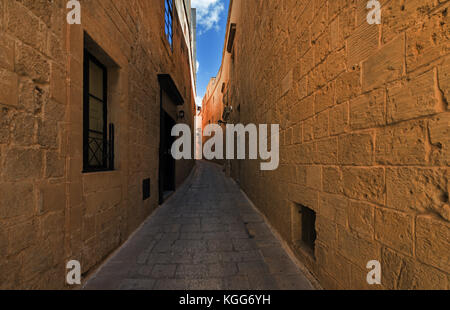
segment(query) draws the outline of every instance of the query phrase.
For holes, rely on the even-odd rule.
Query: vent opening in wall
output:
[[[295,246],[299,249],[314,257],[316,236],[316,212],[308,207],[302,205],[294,204],[292,210],[292,240]]]
[[[150,192],[151,194],[150,187],[150,179],[145,179],[143,182],[143,199],[144,201],[150,198]]]
[[[300,209],[302,220],[302,240],[303,244],[307,247],[308,250],[312,251],[313,254],[314,252],[316,237],[316,231],[315,227],[316,219],[316,212],[311,209],[307,208],[308,207],[301,206],[301,211]]]

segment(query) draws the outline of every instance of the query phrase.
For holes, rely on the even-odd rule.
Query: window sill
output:
[[[118,171],[114,169],[85,169],[81,172],[84,174],[100,173],[105,172],[103,173]]]

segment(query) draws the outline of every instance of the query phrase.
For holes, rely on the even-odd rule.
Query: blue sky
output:
[[[216,76],[219,70],[221,64],[224,40],[225,40],[226,25],[229,5],[229,0],[192,0],[192,7],[197,9],[197,60],[198,64],[197,79],[197,100],[199,104],[206,91],[210,78]]]

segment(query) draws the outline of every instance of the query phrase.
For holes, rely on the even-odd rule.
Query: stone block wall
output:
[[[230,67],[230,100],[234,107],[240,105],[240,115],[233,116],[245,124],[281,124],[280,168],[272,172],[260,172],[258,162],[246,161],[233,164],[233,174],[256,205],[326,289],[450,289],[450,244],[449,165],[450,131],[449,94],[450,33],[448,14],[450,2],[441,0],[382,0],[382,25],[368,25],[366,0],[283,0],[279,1],[235,0],[232,5],[240,4],[234,48],[234,63]],[[298,212],[300,204],[317,212],[315,226],[317,234],[314,253],[310,253],[298,244]],[[378,259],[382,267],[382,286],[369,286],[366,281],[367,262]]]
[[[88,275],[132,233],[158,205],[158,179],[160,108],[160,89],[157,74],[170,74],[184,99],[185,122],[193,127],[194,93],[192,87],[188,50],[176,14],[174,18],[173,51],[164,35],[164,1],[130,0],[80,1],[82,25],[67,25],[67,1],[0,0],[0,289],[23,288],[30,289],[69,288],[65,283],[67,262],[74,259],[80,261],[83,275]],[[108,66],[108,122],[114,122],[116,129],[116,148],[115,171],[83,174],[83,48],[88,48]],[[189,174],[194,161],[185,161],[179,169],[177,184]],[[151,178],[151,197],[145,202],[142,198],[142,180]]]

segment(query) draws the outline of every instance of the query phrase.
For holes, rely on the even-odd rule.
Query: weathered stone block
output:
[[[430,120],[428,126],[431,149],[429,159],[433,165],[449,165],[450,161],[450,113],[442,113]]]
[[[441,91],[444,97],[443,101],[447,103],[447,109],[450,101],[450,59],[446,58],[445,60],[444,58],[444,62],[438,69],[438,81],[439,91]]]
[[[79,206],[83,203],[83,187],[81,183],[77,182],[73,182],[68,185],[68,199],[69,205],[71,208],[75,208]]]
[[[84,215],[83,219],[82,230],[82,237],[84,242],[85,240],[85,244],[89,244],[94,236],[95,236],[96,218],[94,215]]]
[[[42,241],[38,244],[34,245],[30,247],[24,251],[25,255],[24,254],[25,259],[22,263],[23,275],[25,281],[32,279],[36,282],[35,277],[38,275],[44,276],[46,270],[50,269],[52,264],[53,258],[53,250],[57,250],[51,248],[48,242]],[[27,287],[28,286],[35,289],[41,288],[49,284],[39,283],[27,283]],[[58,245],[63,249],[63,243]]]
[[[319,164],[330,165],[335,164],[337,163],[338,151],[338,147],[337,138],[330,138],[332,139],[327,139],[319,141],[315,143],[315,148],[316,152],[313,154],[315,155],[313,160],[314,162]]]
[[[351,129],[363,129],[376,127],[381,126],[386,124],[385,101],[385,90],[381,89],[360,96],[350,101],[350,123]]]
[[[336,77],[345,72],[346,68],[346,53],[345,49],[342,49],[335,51],[330,54],[326,62],[327,68],[327,80],[334,80]],[[336,40],[338,39],[336,38],[333,39],[333,34],[332,37],[332,42]],[[332,45],[335,44],[336,46],[336,43],[332,43]]]
[[[4,263],[4,261],[7,255],[8,243],[8,235],[6,229],[2,228],[0,228],[0,256],[4,259],[0,260],[0,265],[1,267]],[[2,271],[2,268],[0,267],[0,271]],[[2,278],[2,276],[0,276],[0,281]]]
[[[46,42],[46,28],[44,24],[40,23],[39,19],[31,14],[25,7],[18,2],[12,1],[14,2],[8,1],[7,4],[7,8],[6,31],[10,34],[16,37],[26,44],[31,46],[37,50],[44,51]],[[28,31],[32,29],[35,31]]]
[[[48,120],[60,121],[60,122],[65,120],[67,106],[54,100],[49,100],[45,103],[44,112],[45,110],[44,118]]]
[[[64,43],[65,38],[65,34],[63,31],[64,35],[62,36],[58,36],[53,33],[49,32],[47,41],[48,39],[47,49],[46,53],[54,60],[59,63],[64,63],[66,59],[66,47]]]
[[[65,225],[65,216],[64,212],[52,212],[45,215],[41,217],[41,236],[45,239],[50,239],[53,241],[55,237],[57,238],[64,235]]]
[[[318,262],[328,274],[335,279],[339,279],[339,283],[340,283],[345,287],[349,287],[350,285],[351,267],[351,263],[346,259],[340,255],[333,249],[328,248],[323,246],[318,246],[316,250],[316,258]]]
[[[0,144],[5,144],[9,142],[10,134],[10,128],[11,120],[13,116],[13,110],[5,106],[0,106]]]
[[[311,71],[308,75],[308,80],[307,78],[308,84],[308,91],[315,91],[321,88],[326,86],[328,84],[327,77],[327,70],[326,65],[325,63],[321,63]]]
[[[33,215],[35,206],[34,201],[33,185],[28,183],[2,183],[0,186],[0,219],[7,219],[21,216],[27,218]]]
[[[296,93],[294,93],[294,101],[300,100],[304,98],[308,95],[307,82],[307,77],[305,76],[295,83],[295,87]]]
[[[384,170],[381,168],[343,168],[344,194],[351,198],[369,202],[373,202],[379,204],[384,204],[385,189],[384,174]]]
[[[46,121],[39,121],[38,124],[38,142],[41,146],[45,148],[56,149],[59,147],[58,142],[58,123],[55,121],[48,120]]]
[[[376,161],[381,164],[398,165],[422,165],[426,163],[427,157],[427,149],[425,133],[425,123],[422,121],[413,121],[383,128],[377,131],[376,136],[376,148],[375,153]]]
[[[334,97],[335,99],[335,94],[334,83],[330,83],[322,89],[317,92],[315,96],[315,100],[314,109],[315,113],[318,113],[323,111],[331,107],[335,104]]]
[[[349,72],[345,72],[338,76],[335,87],[336,91],[336,103],[339,104],[357,96],[361,93],[361,75],[359,69]]]
[[[344,46],[344,42],[340,41],[339,38],[339,18],[335,18],[330,24],[330,34],[331,38],[330,43],[330,49],[332,52],[336,50],[340,49]],[[345,62],[346,61],[342,62],[345,63]]]
[[[339,105],[331,110],[330,111],[330,121],[329,125],[330,129],[330,135],[337,135],[346,132],[349,128],[348,129],[349,119],[348,105],[349,104],[346,103]]]
[[[122,175],[116,171],[111,171],[113,172],[95,173],[87,175],[84,175],[83,181],[84,185],[84,190],[85,194],[94,193],[100,191],[110,190],[114,188],[120,187],[121,183],[121,179]]]
[[[79,231],[82,229],[83,209],[81,206],[76,206],[78,207],[71,207],[70,210],[69,228],[71,232]]]
[[[315,62],[320,62],[324,61],[327,57],[330,51],[330,33],[328,28],[327,27],[327,31],[320,36],[314,43],[315,52],[314,56]]]
[[[39,212],[44,213],[64,210],[66,206],[66,188],[64,183],[60,184],[45,184],[40,187],[40,199]]]
[[[428,71],[428,72],[412,79],[412,80],[406,83],[400,83],[392,87],[388,87],[387,98],[387,118],[388,124],[400,121],[412,119],[433,114],[437,112],[438,106],[438,101],[435,95],[435,75],[434,71]]]
[[[297,174],[296,173],[296,167],[292,165],[281,165],[278,170],[278,174],[277,178],[280,182],[287,183],[295,183]]]
[[[347,223],[348,203],[349,205],[348,199],[340,196],[332,195],[322,193],[324,194],[320,194],[319,201],[319,214],[324,217],[328,219],[341,226],[346,227]]]
[[[315,161],[316,155],[315,143],[311,142],[310,143],[306,143],[295,146],[295,156],[294,163],[303,164],[311,164]]]
[[[18,106],[18,76],[14,73],[0,68],[0,104],[12,106]]]
[[[34,116],[27,114],[18,114],[14,120],[14,126],[12,131],[12,135],[14,142],[18,145],[25,146],[29,146],[35,143],[35,134],[36,120]]]
[[[32,220],[28,220],[28,221],[18,224],[9,229],[9,240],[8,245],[9,243],[8,251],[9,255],[14,255],[27,248],[35,242],[37,241],[38,237],[37,230],[38,232],[38,227],[36,221]]]
[[[61,158],[57,152],[48,151],[45,156],[46,165],[46,169],[45,174],[46,178],[60,178],[64,176],[65,170],[65,162],[64,158]]]
[[[345,228],[338,226],[338,252],[346,258],[361,268],[365,269],[368,262],[372,260],[380,260],[380,255],[379,246],[376,242],[368,240],[362,239],[352,234],[345,230]]]
[[[30,77],[34,81],[38,83],[49,83],[50,77],[50,64],[48,60],[41,54],[27,45],[16,44],[16,61],[15,66],[16,72],[20,75],[24,75]]]
[[[303,186],[291,184],[289,186],[288,196],[289,194],[289,200],[307,207],[317,211],[318,209],[318,191]]]
[[[300,67],[301,71],[300,77],[306,76],[314,67],[314,49],[309,49],[309,51],[304,55],[303,56],[300,61]]]
[[[339,15],[339,40],[340,42],[344,42],[351,34],[354,30],[356,26],[355,24],[356,20],[355,15],[355,10],[353,7],[349,6],[345,8],[344,8]]]
[[[298,144],[303,142],[303,126],[300,122],[299,124],[295,125],[292,130],[292,143],[294,144]]]
[[[418,21],[427,19],[430,12],[437,3],[432,0],[410,0],[407,6],[402,3],[394,1],[389,1],[383,10],[382,26],[383,30],[383,35],[382,39],[384,43],[390,41],[406,29],[418,24]]]
[[[312,40],[316,40],[326,29],[327,23],[327,10],[325,9],[319,9],[321,10],[316,10],[316,15],[312,21],[311,28],[311,36]],[[322,5],[326,4],[321,2],[321,6]]]
[[[323,173],[322,179],[323,181],[323,191],[327,192],[328,193],[339,194],[343,193],[343,187],[342,174],[339,168],[335,167],[323,167],[322,171]]]
[[[337,248],[338,236],[336,223],[324,217],[319,215],[316,219],[316,224],[317,240],[331,247],[332,248]]]
[[[313,129],[314,131],[314,139],[318,139],[326,137],[330,136],[329,135],[329,111],[323,111],[314,117]]]
[[[446,202],[446,196],[447,192],[445,170],[441,169],[431,169],[409,168],[391,168],[386,170],[387,202],[388,207],[407,212],[413,210],[421,213],[428,212],[432,212],[440,214],[445,217],[444,205]]]
[[[374,214],[375,207],[367,203],[351,201],[350,200],[347,215],[348,213],[348,223],[350,231],[355,234],[360,235],[364,238],[371,240],[374,239],[374,229],[375,225]]]
[[[307,187],[314,189],[321,190],[322,188],[322,182],[321,178],[322,176],[321,167],[319,166],[308,166],[310,167],[306,167],[306,175]]]
[[[37,149],[31,149],[11,148],[6,154],[4,176],[5,180],[10,181],[16,181],[28,179],[38,179],[42,177],[43,163],[43,154],[41,150]]]
[[[15,71],[14,70],[14,41],[9,37],[4,34],[0,34],[0,68],[3,68],[11,72]],[[1,17],[0,20],[1,22]]]
[[[447,277],[444,273],[395,252],[388,248],[382,248],[382,257],[380,262],[382,267],[382,284],[389,289],[400,290],[432,290],[436,289],[438,290],[447,289],[448,285],[448,281]]]
[[[345,6],[346,2],[342,0],[339,0],[335,1],[329,1],[328,4],[328,15],[329,19],[334,19],[338,14]]]
[[[303,141],[306,142],[312,141],[314,138],[314,118],[310,118],[303,122]]]
[[[413,27],[412,27],[406,31],[406,63],[408,71],[413,71],[419,67],[429,64],[450,52],[450,44],[448,41],[448,22],[446,22],[447,9],[441,8],[440,12],[435,13],[429,17],[422,19]]]
[[[419,216],[416,221],[416,243],[415,250],[417,258],[422,262],[437,268],[447,273],[450,273],[450,257],[449,253],[450,243],[450,223],[430,216]]]
[[[67,95],[67,83],[66,74],[64,70],[58,66],[53,63],[52,63],[51,67],[50,82],[50,94],[51,98],[59,102],[60,103],[65,104],[67,100],[66,101]]]
[[[291,89],[293,84],[293,70],[290,70],[283,79],[281,83],[281,94],[279,95],[283,96],[288,93]]]
[[[16,255],[16,257],[0,263],[0,289],[10,289],[14,287],[18,287],[20,283],[20,260]],[[1,14],[0,16],[0,23],[1,21]],[[1,6],[1,0],[0,2],[0,8]]]
[[[296,169],[296,182],[298,185],[305,186],[306,188],[307,182],[307,177],[306,179],[307,173],[307,167],[305,166],[297,166]]]
[[[407,214],[380,208],[375,208],[375,238],[384,244],[400,252],[410,256],[413,256],[413,227],[414,221],[413,216]]]
[[[362,82],[363,90],[366,91],[380,86],[388,82],[399,79],[404,71],[405,39],[405,35],[399,35],[396,39],[382,47],[377,53],[371,56],[365,61],[363,62],[362,73]]]
[[[28,112],[34,114],[38,114],[42,111],[43,105],[47,102],[48,98],[48,93],[46,88],[39,86],[35,85],[31,80],[25,78],[21,78],[19,82],[19,105],[24,108]]]
[[[359,134],[352,134],[339,137],[338,142],[338,163],[342,165],[352,165],[371,166],[373,163],[373,153],[374,149],[373,142],[373,136],[369,133],[363,133]]]

